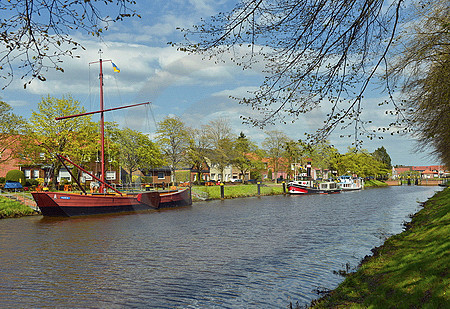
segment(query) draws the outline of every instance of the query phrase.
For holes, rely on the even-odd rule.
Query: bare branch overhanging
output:
[[[207,21],[190,29],[184,29],[186,42],[179,45],[180,50],[203,54],[210,57],[224,57],[231,53],[232,61],[246,69],[261,61],[265,63],[265,80],[257,91],[250,93],[248,97],[237,98],[240,102],[259,112],[260,116],[254,117],[243,117],[243,121],[258,127],[277,122],[295,121],[299,116],[321,106],[327,107],[330,111],[323,125],[313,136],[319,139],[325,138],[343,122],[345,126],[354,125],[355,144],[359,145],[361,133],[372,138],[376,136],[367,130],[361,116],[363,95],[384,61],[397,33],[404,1],[366,0],[333,1],[325,0],[243,0],[230,13],[221,13]]]

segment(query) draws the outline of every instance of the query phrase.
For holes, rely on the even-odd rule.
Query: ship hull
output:
[[[146,192],[130,196],[106,195],[90,195],[76,194],[57,192],[33,192],[32,195],[43,216],[59,217],[64,216],[68,217],[114,213],[143,211],[144,210],[186,206],[192,204],[189,188],[184,190],[164,192]]]
[[[192,203],[191,195],[190,193],[190,189],[183,189],[185,190],[172,191],[161,193],[160,194],[160,203],[159,208],[178,207],[191,205]]]
[[[33,192],[32,195],[43,216],[65,216],[67,217],[125,212],[146,210],[159,208],[160,197],[158,192],[148,192],[132,196],[100,195],[88,195],[53,192]]]
[[[312,187],[305,186],[293,183],[289,183],[288,186],[288,192],[291,194],[309,195],[310,194],[334,194],[339,193],[342,191],[338,188],[334,189],[323,189]]]

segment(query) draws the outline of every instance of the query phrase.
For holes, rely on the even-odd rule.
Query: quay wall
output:
[[[421,179],[418,181],[418,185],[423,186],[438,186],[441,182],[442,184],[442,180],[428,179]],[[390,186],[408,185],[407,182],[407,180],[403,180],[402,183],[398,180],[386,180],[388,181],[383,181]],[[415,179],[411,179],[411,185],[415,185]]]

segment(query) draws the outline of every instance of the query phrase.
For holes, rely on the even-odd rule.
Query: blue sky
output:
[[[213,60],[206,60],[199,56],[180,52],[166,43],[181,41],[183,38],[177,27],[188,27],[221,11],[228,10],[234,5],[235,1],[180,0],[164,1],[137,1],[135,8],[142,17],[129,19],[113,24],[101,39],[90,36],[84,33],[74,32],[73,37],[85,46],[86,50],[77,52],[80,58],[65,58],[63,63],[64,73],[52,71],[46,73],[47,82],[35,80],[24,90],[23,80],[17,79],[0,94],[1,99],[13,107],[15,113],[28,118],[43,96],[49,95],[59,97],[69,93],[89,111],[98,110],[98,65],[89,66],[89,62],[98,60],[98,50],[102,49],[102,59],[111,59],[120,69],[121,73],[114,73],[110,63],[104,64],[105,84],[105,107],[110,108],[130,104],[151,101],[151,109],[135,108],[108,113],[107,120],[116,121],[122,125],[151,134],[155,132],[155,123],[170,115],[179,115],[189,126],[198,127],[220,117],[228,119],[236,135],[242,131],[255,142],[261,143],[265,136],[264,131],[241,123],[240,116],[256,113],[248,107],[240,105],[228,96],[242,97],[250,90],[255,90],[263,79],[260,67],[245,71],[229,62],[216,64]],[[413,153],[414,141],[410,136],[391,136],[388,132],[382,140],[365,140],[363,147],[371,152],[383,145],[391,157],[393,164],[416,165],[439,164],[438,160],[425,153]],[[295,124],[269,126],[265,130],[279,130],[285,132],[292,139],[304,138],[304,133],[313,131],[320,126],[328,110],[323,107],[299,118]],[[386,126],[393,120],[378,107],[378,103],[383,101],[387,95],[374,87],[366,96],[364,103],[366,117],[375,120],[373,126]],[[338,129],[329,139],[343,154],[352,143],[352,139],[338,138],[343,133]]]

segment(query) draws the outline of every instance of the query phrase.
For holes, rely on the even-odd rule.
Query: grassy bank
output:
[[[450,230],[450,189],[448,188],[440,192],[424,204],[424,208],[414,216],[406,231],[390,238],[380,247],[373,250],[374,255],[365,259],[357,272],[348,275],[346,279],[329,295],[312,303],[312,308],[446,308],[450,302],[450,282],[449,275],[450,255],[450,244],[449,240]]]
[[[224,198],[234,198],[256,196],[258,192],[256,184],[243,184],[239,185],[224,185]],[[220,199],[220,186],[193,186],[193,197],[194,201],[198,200],[211,199]],[[283,194],[283,188],[281,184],[261,184],[260,191],[261,195],[272,195]]]
[[[371,187],[384,187],[389,185],[381,181],[377,180],[368,180],[364,182],[364,185],[366,188]]]
[[[0,197],[0,219],[5,218],[21,217],[24,216],[33,215],[37,213],[34,210],[27,206],[17,201],[14,201],[5,197],[1,196]]]

